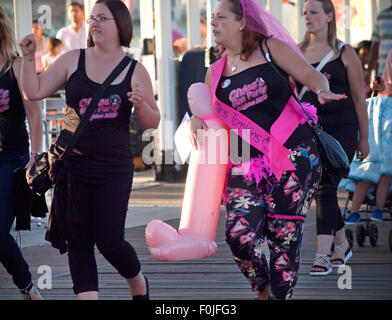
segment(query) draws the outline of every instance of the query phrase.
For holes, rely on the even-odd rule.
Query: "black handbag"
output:
[[[77,128],[71,138],[69,143],[62,154],[53,162],[49,160],[48,152],[42,153],[36,156],[33,164],[26,172],[26,177],[27,183],[34,194],[43,195],[58,181],[59,173],[64,167],[64,163],[71,154],[81,136],[87,127],[90,121],[89,121],[101,98],[109,86],[126,67],[131,59],[126,55],[100,87],[94,95],[90,104],[82,118]],[[135,63],[134,59],[132,63]],[[53,163],[51,167],[50,163]]]
[[[272,61],[270,52],[266,40],[266,44],[268,51],[267,55],[265,52],[260,41],[260,47],[263,55],[268,62],[279,76],[281,77],[293,96],[299,104],[305,114],[312,124],[310,125],[316,138],[321,161],[323,168],[328,175],[336,177],[339,179],[347,177],[350,171],[350,163],[346,153],[338,140],[318,127],[315,121],[307,112],[302,105],[302,103],[294,92],[288,80],[284,78],[284,77]]]

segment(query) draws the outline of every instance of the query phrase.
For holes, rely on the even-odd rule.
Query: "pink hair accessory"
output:
[[[268,37],[272,37],[279,40],[284,42],[290,46],[302,57],[304,56],[298,46],[284,26],[280,23],[278,19],[273,16],[259,1],[253,0],[240,0],[242,6],[243,12],[243,18],[245,18],[247,23],[246,26],[247,29]]]

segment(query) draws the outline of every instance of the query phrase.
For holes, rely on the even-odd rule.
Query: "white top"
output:
[[[61,51],[65,52],[76,49],[84,48],[86,47],[87,35],[87,28],[85,23],[83,23],[82,27],[77,31],[70,25],[59,30],[59,31],[56,36],[56,38],[60,39],[62,41],[63,45],[63,50]]]
[[[52,56],[48,53],[44,55],[43,54],[42,59],[41,57],[43,67],[47,67],[46,68],[50,65],[54,63],[56,59],[60,56],[60,54],[56,56]]]

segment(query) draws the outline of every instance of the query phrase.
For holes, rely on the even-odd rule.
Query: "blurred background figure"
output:
[[[351,167],[350,174],[353,179],[358,181],[353,195],[351,213],[345,222],[348,224],[356,224],[360,219],[359,210],[367,194],[370,187],[376,186],[376,205],[371,216],[370,220],[379,222],[383,222],[383,212],[386,201],[391,189],[392,175],[392,142],[391,138],[392,126],[392,107],[391,99],[386,97],[392,97],[392,50],[390,50],[387,57],[385,69],[383,75],[379,80],[375,79],[370,83],[371,90],[377,92],[381,99],[376,98],[367,100],[368,104],[369,120],[369,125],[373,134],[370,138],[371,144],[371,153],[363,165],[356,163]],[[371,114],[377,114],[378,118],[372,120]],[[379,122],[375,129],[376,120]]]
[[[387,57],[388,53],[392,48],[392,0],[391,2],[391,6],[388,8],[380,12],[380,13],[377,17],[373,32],[372,39],[372,44],[371,48],[370,53],[367,72],[365,74],[365,81],[370,82],[372,71],[375,70],[377,75],[382,75],[384,71]],[[377,64],[379,65],[377,69]]]
[[[178,38],[174,36],[174,30],[172,34],[173,42],[173,47],[174,55],[178,57],[183,55],[187,50],[193,49],[194,48],[189,48],[188,41],[189,40],[185,37]],[[200,31],[201,41],[200,46],[202,47],[206,47],[207,45],[207,22],[205,18],[201,16],[200,21]]]
[[[368,64],[370,55],[370,51],[372,44],[373,43],[369,40],[362,40],[358,45],[356,49],[356,50],[361,62],[363,70],[365,74],[368,69]],[[372,93],[370,89],[369,82],[364,81],[365,98],[369,98],[370,97]]]
[[[370,55],[370,51],[372,43],[370,40],[364,40],[360,42],[357,47],[356,50],[361,61],[363,69],[366,70],[368,69],[368,63]]]
[[[39,26],[38,20],[34,19],[32,23],[32,32],[35,38],[37,44],[37,48],[35,56],[36,64],[36,69],[37,73],[41,73],[43,70],[43,68],[41,60],[42,56],[44,55],[46,51],[46,47],[48,40],[48,39],[45,34],[43,29]]]
[[[61,54],[62,48],[63,48],[63,44],[61,40],[53,36],[50,36],[48,40],[46,50],[46,54],[43,55],[41,60],[43,69],[44,72]]]
[[[207,26],[207,20],[203,17],[201,17],[200,20],[200,24],[201,42],[201,46],[206,47],[207,45],[207,35],[208,31]]]
[[[65,52],[76,49],[85,48],[86,46],[87,36],[85,20],[84,6],[77,2],[72,2],[68,9],[68,15],[71,25],[60,29],[56,36],[56,37],[62,41],[63,45],[63,51]]]
[[[378,83],[377,79],[373,79],[371,83],[371,87],[372,91],[377,91],[380,96],[387,96],[391,97],[392,95],[392,49],[391,49],[388,54],[385,69],[383,75],[380,79],[380,83]]]
[[[188,49],[188,42],[187,38],[183,37],[184,38],[180,38],[173,42],[173,51],[175,56],[180,56],[185,53]]]

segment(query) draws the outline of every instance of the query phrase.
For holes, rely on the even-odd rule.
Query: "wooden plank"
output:
[[[177,300],[189,299],[194,300],[216,299],[221,300],[233,299],[244,300],[252,299],[256,296],[251,291],[250,286],[237,267],[233,260],[230,250],[225,241],[224,230],[224,215],[222,211],[218,227],[217,239],[218,251],[216,255],[207,259],[177,262],[173,263],[159,262],[149,255],[144,238],[144,227],[128,229],[125,234],[126,238],[134,247],[142,264],[142,270],[149,278],[152,299]],[[376,248],[370,246],[367,238],[364,249],[354,243],[354,254],[349,264],[352,271],[352,290],[341,290],[337,287],[340,275],[335,269],[332,274],[325,277],[313,277],[308,274],[313,262],[316,248],[315,217],[314,205],[312,211],[306,220],[303,242],[301,250],[301,264],[298,281],[293,299],[392,299],[392,255],[387,246],[388,234],[392,227],[390,222],[378,224],[379,232],[379,242]],[[45,299],[52,300],[56,299],[75,300],[72,288],[72,282],[68,266],[67,255],[60,256],[56,250],[47,245],[37,247],[25,248],[21,251],[29,263],[35,282],[39,277],[36,271],[39,265],[46,264],[52,267],[53,275],[53,290],[41,290]],[[130,300],[130,295],[129,289],[125,281],[96,249],[96,257],[99,273],[100,298],[110,300]],[[133,192],[129,203],[182,203],[183,184],[170,184]],[[15,299],[20,299],[18,292],[3,267],[0,265],[0,300]],[[179,220],[173,220],[168,223],[178,229]],[[265,242],[263,247],[268,258],[268,247]],[[340,195],[340,202],[345,201],[344,195]]]

